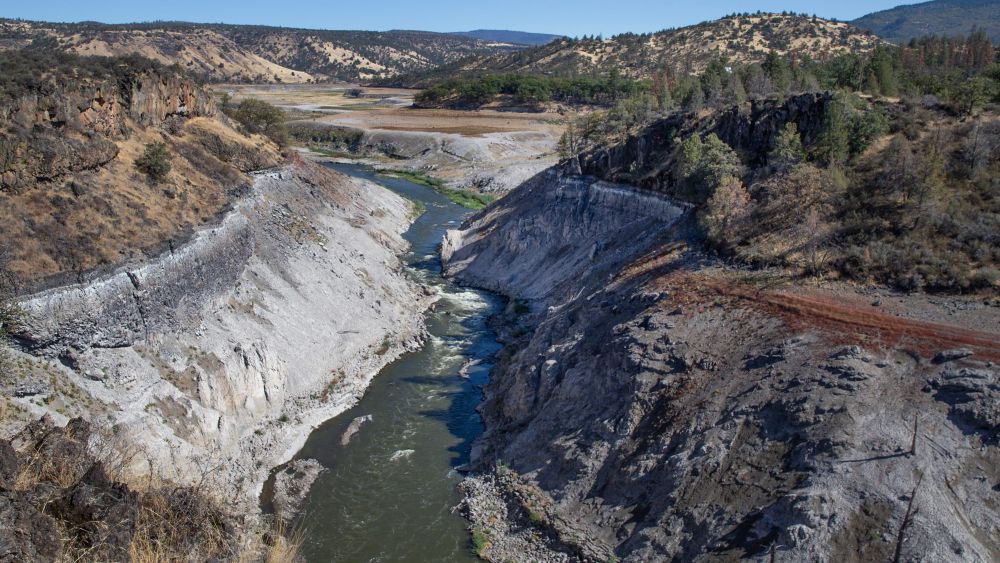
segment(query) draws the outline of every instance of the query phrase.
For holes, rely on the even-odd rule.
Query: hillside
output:
[[[82,55],[116,56],[138,54],[165,64],[178,64],[189,73],[216,82],[301,83],[327,79],[358,81],[389,77],[402,73],[425,70],[478,54],[493,54],[513,50],[515,46],[453,35],[411,31],[369,32],[363,31],[332,31],[175,22],[111,25],[95,23],[62,24],[8,20],[0,20],[0,49],[22,48],[37,40],[47,41],[65,51]]]
[[[607,75],[614,72],[630,78],[647,78],[668,67],[681,72],[697,72],[703,69],[714,59],[722,57],[733,63],[760,62],[772,51],[782,54],[795,53],[821,59],[848,52],[864,53],[873,49],[879,42],[877,37],[845,23],[804,16],[777,14],[754,14],[733,16],[684,28],[666,30],[651,34],[625,34],[609,38],[560,39],[546,45],[516,52],[474,57],[427,73],[406,76],[394,81],[400,85],[425,86],[449,77],[493,73],[518,73],[568,76],[575,75]]]
[[[263,136],[244,134],[236,123],[220,114],[212,96],[179,71],[139,57],[122,58],[84,57],[49,51],[0,51],[0,222],[4,227],[3,266],[29,286],[56,275],[76,277],[83,272],[162,250],[188,234],[192,228],[218,217],[250,180],[247,172],[276,165],[280,161],[276,146]],[[154,179],[136,165],[151,145],[162,142],[168,170]]]
[[[525,32],[505,30],[481,30],[483,29],[466,32],[455,32],[454,35],[469,37],[485,41],[489,41],[522,45],[529,45],[533,46],[544,45],[562,37],[561,35]]]
[[[982,28],[990,37],[994,43],[1000,42],[1000,0],[936,0],[917,4],[900,6],[890,9],[869,14],[852,22],[857,27],[874,32],[884,39],[897,43],[903,43],[915,37],[934,34],[950,36],[969,33],[974,26]]]

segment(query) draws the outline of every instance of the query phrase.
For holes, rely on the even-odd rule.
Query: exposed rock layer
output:
[[[920,354],[937,343],[932,332],[886,347],[887,332],[862,330],[866,304],[843,306],[832,316],[780,306],[781,300],[760,300],[760,289],[742,286],[738,275],[685,248],[684,226],[666,200],[657,207],[646,195],[584,179],[545,176],[523,187],[447,236],[444,251],[448,272],[459,280],[531,300],[533,314],[513,304],[505,319],[513,324],[481,409],[487,427],[472,465],[485,474],[468,479],[463,510],[489,540],[482,553],[490,560],[586,561],[725,560],[772,557],[798,561],[857,561],[925,558],[943,561],[992,561],[1000,555],[997,537],[1000,453],[997,445],[996,366],[989,363],[1000,351],[987,345],[970,356]],[[846,294],[829,297],[834,308],[857,299]]]
[[[375,185],[347,178],[310,163],[256,175],[253,193],[217,225],[200,232],[190,243],[147,263],[128,268],[93,283],[52,290],[22,301],[28,320],[17,336],[24,349],[36,355],[61,358],[64,367],[59,374],[107,407],[113,431],[143,452],[135,461],[137,471],[148,469],[183,483],[209,478],[248,501],[253,499],[271,468],[285,461],[301,446],[309,429],[351,406],[380,368],[419,341],[423,333],[422,312],[429,300],[406,276],[396,255],[406,247],[400,235],[408,225],[411,203]],[[38,408],[25,396],[24,405]]]

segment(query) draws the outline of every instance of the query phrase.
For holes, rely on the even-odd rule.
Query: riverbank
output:
[[[587,178],[553,173],[523,186],[447,235],[443,250],[446,272],[459,281],[525,300],[519,315],[509,310],[503,344],[480,409],[486,430],[473,448],[473,475],[464,481],[462,511],[470,520],[480,555],[491,561],[631,561],[721,559],[856,561],[925,558],[942,561],[989,561],[997,558],[995,485],[1000,479],[1000,450],[997,446],[1000,312],[990,301],[970,296],[909,295],[833,282],[806,282],[770,271],[741,271],[700,250],[683,207],[662,196]]]
[[[129,470],[182,483],[207,483],[252,511],[269,469],[291,459],[313,428],[353,405],[379,370],[406,351],[418,348],[425,334],[422,313],[437,298],[403,273],[399,256],[408,247],[401,236],[413,219],[413,204],[373,183],[349,178],[308,162],[257,175],[251,194],[217,225],[197,235],[191,242],[156,259],[86,285],[55,289],[22,301],[28,319],[18,336],[22,350],[13,354],[15,367],[4,383],[11,397],[11,424],[49,413],[58,423],[79,415],[93,419],[98,440],[130,455]]]

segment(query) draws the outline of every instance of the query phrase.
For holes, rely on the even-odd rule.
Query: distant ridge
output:
[[[935,0],[928,2],[900,6],[866,15],[852,22],[855,26],[874,32],[885,39],[898,44],[907,42],[911,38],[932,34],[953,36],[968,34],[974,27],[983,29],[995,44],[1000,42],[1000,0]]]
[[[0,50],[24,48],[37,40],[49,43],[48,48],[84,55],[119,56],[129,54],[139,54],[165,64],[179,64],[191,74],[214,82],[299,83],[333,79],[354,82],[385,78],[404,73],[428,70],[472,56],[514,51],[528,48],[452,34],[402,30],[382,32],[283,28],[258,25],[208,24],[168,21],[121,24],[104,24],[95,22],[57,23],[0,19]]]
[[[465,32],[455,32],[453,34],[485,41],[489,41],[533,46],[544,45],[562,37],[561,35],[534,33],[505,30],[485,30],[482,29]]]
[[[590,37],[575,39],[563,37],[546,44],[518,50],[472,56],[425,71],[421,70],[392,77],[383,83],[392,85],[424,88],[451,78],[487,74],[517,74],[559,76],[607,76],[614,72],[626,78],[647,79],[669,67],[681,72],[700,72],[712,61],[721,57],[732,63],[761,62],[773,51],[780,55],[793,52],[820,60],[846,53],[865,53],[883,41],[872,33],[863,31],[849,24],[805,15],[756,13],[735,15],[691,26],[646,34],[625,33],[610,38]]]

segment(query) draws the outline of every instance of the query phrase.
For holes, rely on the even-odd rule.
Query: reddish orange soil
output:
[[[848,290],[832,290],[799,287],[761,288],[715,275],[678,270],[658,277],[655,284],[658,289],[672,292],[675,297],[670,303],[687,307],[702,307],[712,304],[721,304],[743,306],[781,318],[786,325],[796,330],[816,330],[839,342],[863,343],[871,346],[906,350],[930,358],[944,349],[967,348],[973,351],[978,359],[1000,362],[1000,334],[956,326],[951,324],[901,317],[873,306],[870,300],[858,295],[851,295]]]

